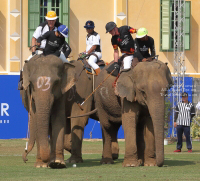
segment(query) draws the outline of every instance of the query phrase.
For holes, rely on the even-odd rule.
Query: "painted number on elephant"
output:
[[[38,89],[42,88],[42,91],[47,91],[50,87],[51,86],[50,83],[51,77],[41,76],[43,77],[38,77],[37,82],[37,87]]]
[[[107,99],[109,97],[108,92],[108,91],[107,87],[102,87],[100,90],[101,97],[104,99]]]

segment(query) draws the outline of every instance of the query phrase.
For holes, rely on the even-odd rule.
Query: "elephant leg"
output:
[[[70,163],[81,163],[83,162],[82,155],[82,146],[84,131],[84,127],[87,125],[88,121],[88,116],[84,117],[74,118],[71,119],[71,144],[72,142],[71,149],[71,157],[65,162]],[[78,107],[77,103],[74,103],[72,107],[72,110],[71,115],[81,115],[90,111],[91,109],[92,99],[88,99],[88,102],[85,103],[82,110]]]
[[[145,145],[144,166],[156,166],[156,162],[155,149],[155,141],[153,125],[152,120],[150,116],[148,116],[147,118],[146,116],[145,123]]]
[[[140,165],[140,164],[138,160],[137,150],[136,139],[136,125],[138,118],[139,110],[139,106],[137,102],[132,103],[132,102],[127,101],[126,98],[124,98],[123,103],[122,120],[122,124],[124,129],[125,137],[125,155],[123,165],[125,167],[135,167]]]
[[[112,156],[113,160],[114,160],[118,159],[119,155],[119,147],[117,137],[118,131],[121,125],[122,124],[112,124],[111,129],[111,135],[112,149]]]
[[[70,135],[68,135],[68,139],[67,137],[69,143],[72,143],[71,144],[71,157],[65,162],[70,163],[81,163],[83,162],[82,155],[82,144],[84,132],[84,127],[87,125],[88,121],[88,117],[83,117],[79,118],[75,118],[71,120],[71,141],[70,138]],[[75,112],[71,114],[74,115],[79,115],[84,113],[79,113]],[[77,110],[80,110],[79,106],[78,108],[77,106]],[[69,139],[70,141],[72,142],[70,142],[69,141]],[[88,111],[89,113],[89,110]]]
[[[69,152],[71,153],[71,148],[72,144],[71,137],[71,123],[70,119],[66,119],[65,133],[64,140],[64,149]]]
[[[36,161],[34,165],[36,168],[44,168],[48,167],[48,162],[43,162],[40,155],[40,145],[38,139],[39,138],[36,138],[37,150],[37,152]]]
[[[65,110],[64,112],[65,105],[63,100],[61,99],[59,99],[54,105],[52,111],[51,120],[51,124],[50,122],[52,133],[50,139],[51,137],[50,146],[51,146],[50,161],[49,166],[52,168],[65,168],[66,166],[64,160],[64,136],[65,120]]]
[[[144,152],[145,148],[144,135],[144,118],[142,117],[140,117],[138,122],[137,125],[136,129],[137,145],[138,160],[140,164],[140,165],[144,165]]]
[[[100,162],[102,164],[111,164],[115,163],[113,162],[112,153],[112,144],[111,140],[112,142],[111,133],[110,135],[111,130],[106,128],[102,125],[102,129],[103,141],[103,153],[102,158]]]

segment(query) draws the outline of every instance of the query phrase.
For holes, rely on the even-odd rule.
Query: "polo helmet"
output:
[[[56,12],[54,11],[48,11],[48,12],[45,18],[48,20],[56,20],[57,18]]]
[[[58,31],[65,37],[68,37],[68,27],[65,25],[61,25],[58,27]]]
[[[106,29],[106,33],[110,32],[112,30],[116,27],[116,23],[112,22],[108,22],[105,27]]]
[[[84,28],[89,29],[94,29],[95,26],[93,21],[89,20],[85,23],[85,24]]]
[[[148,32],[146,28],[142,27],[143,28],[139,28],[136,35],[136,38],[142,38],[148,34]]]

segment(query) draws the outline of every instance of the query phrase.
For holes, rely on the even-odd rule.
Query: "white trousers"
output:
[[[99,68],[100,67],[96,64],[97,60],[97,57],[93,55],[91,55],[88,60],[88,64],[95,70]],[[94,52],[98,57],[100,60],[102,57],[102,56],[101,52]]]
[[[132,56],[134,55],[128,55],[130,56],[126,56],[123,60],[124,65],[124,69],[128,69],[131,68],[132,61],[134,57]],[[124,53],[121,54],[124,55]]]
[[[66,58],[63,52],[62,51],[59,58],[62,60],[63,63],[69,62]],[[36,54],[35,55],[38,55],[43,53],[44,52],[40,50],[36,50]],[[27,58],[29,59],[25,59],[29,61],[34,55],[32,55],[32,54]]]
[[[32,53],[26,60],[30,61],[29,60],[35,55],[38,55],[43,53],[44,52],[40,50],[36,50],[36,52],[33,56]]]

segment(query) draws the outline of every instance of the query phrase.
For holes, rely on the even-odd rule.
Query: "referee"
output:
[[[191,153],[192,151],[192,144],[190,134],[190,124],[192,120],[192,119],[195,115],[195,109],[192,103],[188,101],[188,93],[184,92],[182,94],[182,102],[179,102],[176,107],[175,116],[174,128],[175,126],[177,129],[177,150],[173,151],[176,152],[181,152],[182,146],[182,136],[183,132],[184,132],[186,139],[186,143],[188,151],[189,152]]]

